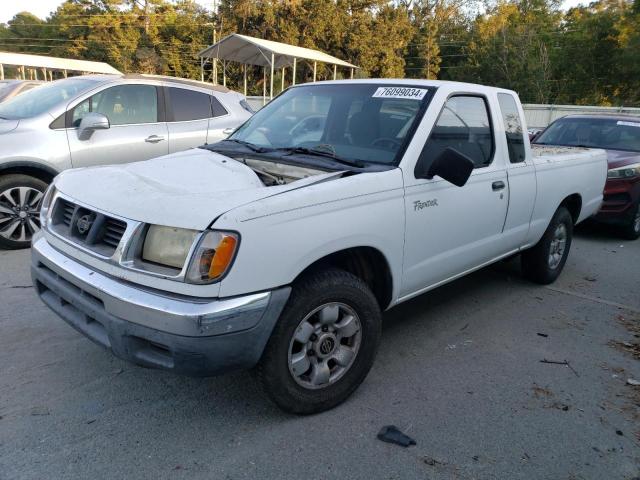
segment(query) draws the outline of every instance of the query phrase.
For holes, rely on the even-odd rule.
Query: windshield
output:
[[[47,111],[61,102],[65,103],[89,87],[98,83],[98,80],[92,79],[75,78],[71,79],[65,79],[56,81],[28,91],[7,101],[7,102],[0,104],[0,118],[9,119],[18,119],[31,118]]]
[[[580,146],[594,148],[640,152],[640,118],[622,120],[614,118],[569,118],[558,119],[534,140],[534,144],[543,144],[567,146]]]
[[[325,152],[345,160],[371,162],[386,164],[396,164],[413,132],[413,127],[417,122],[430,98],[433,88],[368,84],[330,84],[301,86],[287,90],[254,115],[229,138],[265,149],[306,149]]]

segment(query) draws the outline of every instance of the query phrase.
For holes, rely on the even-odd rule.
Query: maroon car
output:
[[[608,156],[608,177],[605,187],[603,204],[595,219],[600,222],[617,225],[626,239],[637,239],[640,235],[640,117],[623,115],[588,115],[570,115],[556,120],[534,139],[533,144],[586,147],[606,149]]]

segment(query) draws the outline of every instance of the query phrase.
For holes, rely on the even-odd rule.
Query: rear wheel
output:
[[[0,248],[15,249],[25,248],[29,246],[33,235],[40,229],[39,211],[43,195],[47,187],[46,183],[41,180],[27,175],[13,174],[0,177]]]
[[[381,335],[381,312],[373,293],[362,280],[346,271],[332,269],[315,273],[302,279],[293,286],[291,297],[266,347],[258,369],[266,392],[275,403],[285,411],[301,414],[309,414],[323,411],[338,405],[351,395],[365,378],[373,363]]]
[[[560,274],[566,262],[572,241],[573,227],[573,220],[568,210],[561,206],[555,213],[543,236],[536,245],[522,254],[521,261],[523,273],[528,279],[541,284],[549,284],[555,281]]]
[[[634,240],[640,237],[640,201],[638,201],[635,206],[628,218],[627,223],[623,225],[621,233],[624,238],[630,240]]]

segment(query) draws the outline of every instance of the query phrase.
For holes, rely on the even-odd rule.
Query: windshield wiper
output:
[[[346,165],[359,168],[363,168],[366,166],[365,163],[359,160],[352,160],[343,158],[338,156],[333,153],[328,151],[310,148],[302,147],[289,147],[287,148],[280,148],[277,150],[288,152],[286,153],[290,155],[295,154],[301,154],[315,156],[320,156],[332,159],[336,162]]]
[[[228,138],[221,141],[226,142],[233,142],[244,146],[255,152],[260,153],[271,151],[272,149],[267,148],[258,146],[246,141],[241,140],[237,139],[232,139]]]

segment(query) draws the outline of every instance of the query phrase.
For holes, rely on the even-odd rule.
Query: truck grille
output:
[[[100,213],[62,198],[59,198],[56,203],[52,212],[50,227],[55,233],[73,242],[81,245],[101,255],[108,257],[113,255],[121,240],[127,227],[127,222]]]

